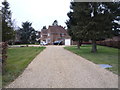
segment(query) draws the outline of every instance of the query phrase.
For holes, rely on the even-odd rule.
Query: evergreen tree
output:
[[[54,26],[58,26],[58,22],[59,21],[55,20],[52,25]]]
[[[11,16],[12,15],[10,10],[8,9],[10,9],[9,4],[6,0],[3,2],[2,3],[3,6],[2,7],[1,13],[2,11],[2,40],[3,42],[8,41],[14,38],[14,33],[15,33],[12,27],[12,23]]]
[[[71,36],[73,40],[78,41],[78,49],[79,49],[82,43],[82,41],[86,39],[87,37],[86,38],[87,32],[86,26],[89,21],[91,16],[90,15],[90,8],[89,10],[90,6],[89,3],[85,3],[81,2],[77,3],[79,2],[71,2],[71,7],[69,7],[73,10],[72,11],[68,13],[68,18],[69,16],[70,20],[66,22],[68,28],[68,32],[70,36]]]
[[[33,24],[27,21],[22,23],[22,28],[20,28],[20,33],[19,31],[20,35],[21,39],[20,37],[21,42],[26,44],[29,43],[35,43],[36,39],[36,32],[32,26],[31,25]]]
[[[0,34],[2,34],[2,13],[0,9]],[[0,42],[2,42],[2,35],[0,35]]]
[[[30,43],[35,44],[37,36],[36,33],[37,35],[37,31],[36,31],[33,29],[30,35]]]
[[[111,37],[115,34],[119,34],[120,29],[120,25],[117,24],[119,23],[115,23],[115,20],[118,21],[120,20],[120,2],[88,2],[72,2],[70,8],[72,9],[71,12],[68,13],[68,17],[71,18],[66,22],[68,29],[68,31],[71,37],[76,40],[79,41],[81,41],[87,39],[92,40],[92,49],[91,51],[95,53],[96,51],[97,53],[97,48],[96,41],[101,39],[105,39],[106,38]]]
[[[118,2],[108,3],[104,3],[106,4],[109,9],[110,7],[111,14],[112,12],[113,19],[112,24],[112,28],[114,32],[115,37],[117,34],[117,37],[120,33],[120,23],[117,22],[120,22],[120,1]]]
[[[47,29],[46,26],[43,26],[42,30],[43,29]]]
[[[115,18],[117,14],[115,16],[115,12],[116,12],[118,8],[114,2],[105,3],[99,2],[100,3],[95,2],[91,2],[93,3],[90,3],[91,7],[91,11],[93,12],[90,12],[94,15],[91,17],[91,21],[89,22],[87,27],[88,31],[88,36],[90,40],[91,38],[92,42],[92,48],[91,52],[95,53],[96,51],[97,53],[97,48],[96,41],[102,39],[108,38],[113,36],[115,31],[117,30],[113,30],[113,26]],[[113,9],[114,6],[114,11]]]

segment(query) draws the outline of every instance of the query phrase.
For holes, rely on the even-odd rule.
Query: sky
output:
[[[51,26],[55,19],[56,20],[57,20],[59,25],[64,26],[62,27],[66,26],[65,21],[69,19],[67,16],[67,14],[70,10],[70,1],[72,0],[6,0],[8,1],[10,5],[10,9],[12,12],[12,20],[16,19],[15,20],[16,27],[17,26],[21,27],[22,22],[28,21],[32,23],[32,27],[36,30],[40,31],[44,25],[45,26],[48,27],[50,24]]]

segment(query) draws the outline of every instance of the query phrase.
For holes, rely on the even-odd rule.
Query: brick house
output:
[[[68,35],[67,30],[62,27],[62,26],[55,25],[53,26],[49,26],[48,29],[42,29],[41,32],[41,39],[40,37],[41,43],[43,41],[49,44],[50,45],[51,45],[55,42],[53,41],[57,41],[62,40],[64,43],[65,45],[65,41],[68,40],[70,40],[70,36]],[[70,42],[71,41],[69,41],[69,42]]]
[[[48,31],[47,29],[42,29],[41,31],[41,35],[40,39],[42,43],[43,41],[46,42],[47,42],[47,38],[48,34],[47,35]]]

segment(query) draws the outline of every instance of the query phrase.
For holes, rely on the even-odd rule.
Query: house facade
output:
[[[68,34],[66,29],[61,26],[55,25],[53,26],[49,26],[48,29],[42,29],[41,32],[41,39],[40,37],[41,43],[43,41],[49,44],[50,45],[51,45],[56,41],[62,40],[64,43],[64,45],[66,40],[70,40],[70,36]]]
[[[41,36],[40,34],[41,38],[40,36],[40,42],[47,42],[47,37],[48,33],[47,35],[48,31],[47,29],[42,29],[41,32]]]

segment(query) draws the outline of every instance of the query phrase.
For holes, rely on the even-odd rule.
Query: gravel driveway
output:
[[[70,52],[66,50],[61,46],[47,46],[47,48],[36,57],[29,65],[25,70],[22,75],[21,75],[13,82],[9,85],[6,87],[11,88],[118,88],[118,76],[109,71],[106,70],[91,62],[85,59]]]

